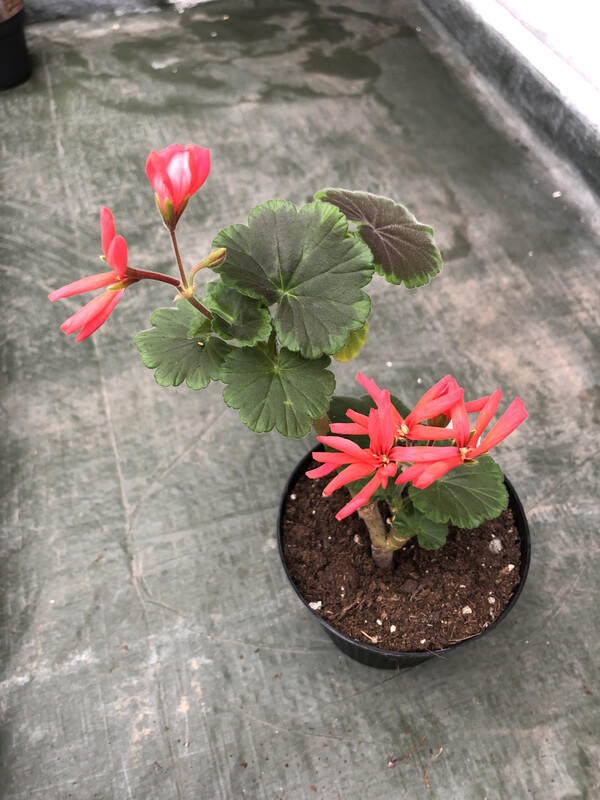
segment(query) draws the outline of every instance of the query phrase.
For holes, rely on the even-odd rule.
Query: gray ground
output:
[[[2,317],[2,576],[1,784],[5,800],[141,800],[262,798],[369,800],[373,798],[588,800],[599,796],[597,503],[598,397],[598,208],[581,183],[527,134],[493,95],[484,96],[461,59],[446,67],[436,33],[424,19],[404,16],[404,4],[330,3],[304,3],[213,4],[180,14],[170,8],[139,14],[36,23],[27,30],[36,70],[26,85],[0,95]],[[159,223],[143,168],[147,152],[177,141],[211,147],[214,170],[181,221],[181,247],[189,264],[206,252],[213,234],[263,200],[279,196],[301,204],[326,185],[362,188],[398,199],[435,228],[446,269],[428,288],[413,293],[376,283],[370,341],[355,364],[338,370],[338,389],[348,394],[359,368],[409,401],[448,370],[475,395],[502,386],[507,401],[519,393],[531,417],[497,455],[524,502],[532,530],[533,558],[528,582],[515,612],[493,635],[454,654],[399,673],[375,671],[343,657],[305,613],[284,578],[275,547],[275,513],[285,477],[312,443],[250,433],[221,402],[218,384],[201,393],[158,387],[130,342],[155,306],[170,304],[171,290],[144,283],[129,290],[109,321],[93,338],[77,345],[57,328],[82,302],[77,298],[50,305],[47,292],[98,269],[100,205],[110,205],[137,267],[171,270],[168,235]],[[388,769],[388,759],[408,751],[427,736],[413,756]]]

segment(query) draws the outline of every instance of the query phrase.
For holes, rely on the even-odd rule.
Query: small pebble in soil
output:
[[[503,547],[502,543],[499,539],[494,537],[489,544],[489,550],[493,553],[498,553],[502,551]]]
[[[508,564],[507,567],[508,571],[511,572],[514,570],[515,566],[514,564]]]
[[[472,613],[472,609],[468,606],[464,606],[462,610],[462,614],[465,615],[473,614]]]
[[[309,605],[310,608],[315,611],[320,610],[322,606],[322,601],[318,601],[314,602],[310,602]]]
[[[290,494],[290,498],[291,500],[295,500],[297,497],[297,495],[295,494]]]
[[[492,605],[496,603],[496,598],[493,596],[489,596],[488,598],[488,602],[491,606]]]
[[[390,628],[390,632],[393,633],[396,631],[396,627],[395,625],[391,625]]]
[[[382,626],[382,621],[379,619],[376,620],[377,625]]]
[[[425,639],[421,639],[420,642],[422,645],[426,643],[427,640]]]

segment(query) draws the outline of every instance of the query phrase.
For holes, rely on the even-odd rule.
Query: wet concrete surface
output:
[[[570,168],[558,160],[439,42],[435,26],[406,3],[326,3],[233,3],[31,24],[27,32],[36,70],[26,85],[0,95],[2,314],[0,318],[3,429],[1,603],[2,797],[8,800],[228,798],[396,798],[590,800],[600,792],[598,701],[598,466],[600,382],[598,372],[598,205]],[[314,441],[251,434],[222,403],[218,384],[200,392],[160,388],[140,362],[132,337],[148,325],[150,310],[173,299],[159,284],[133,286],[100,332],[77,346],[58,326],[81,305],[81,297],[50,305],[47,292],[98,269],[100,205],[111,207],[136,267],[171,271],[170,247],[143,170],[147,153],[176,141],[211,147],[213,171],[180,222],[180,245],[188,262],[203,255],[220,228],[245,219],[251,206],[276,196],[302,204],[327,185],[361,188],[396,198],[434,228],[446,265],[429,287],[411,292],[376,282],[369,342],[354,365],[336,367],[339,392],[351,393],[358,368],[411,403],[427,384],[450,371],[475,396],[501,386],[507,402],[519,393],[531,417],[498,452],[498,460],[518,491],[530,520],[534,549],[528,581],[515,612],[494,634],[451,656],[389,675],[360,665],[340,654],[304,611],[285,580],[275,547],[275,519],[285,477]],[[426,736],[421,747],[390,770],[388,760],[410,751]]]

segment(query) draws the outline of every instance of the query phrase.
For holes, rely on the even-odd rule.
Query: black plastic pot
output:
[[[0,20],[0,90],[8,89],[16,86],[25,81],[31,75],[31,64],[24,33],[24,11],[22,7],[17,13],[4,20]]]
[[[410,667],[437,656],[444,656],[488,634],[502,622],[514,607],[523,589],[528,572],[531,552],[529,528],[522,505],[512,485],[505,477],[504,481],[509,495],[509,503],[521,541],[521,549],[520,584],[505,610],[496,620],[480,633],[453,646],[436,651],[418,652],[398,652],[382,650],[372,645],[357,641],[342,633],[313,611],[296,586],[288,571],[283,554],[282,532],[282,522],[287,496],[298,480],[312,466],[312,454],[308,453],[299,463],[288,480],[280,503],[277,528],[279,553],[286,574],[292,586],[308,612],[314,617],[332,639],[336,646],[347,655],[365,665],[379,668],[390,669]]]

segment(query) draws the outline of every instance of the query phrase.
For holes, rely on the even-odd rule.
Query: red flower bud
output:
[[[190,198],[204,183],[210,171],[210,151],[192,144],[184,146],[174,144],[158,152],[151,151],[146,163],[146,174],[155,191],[157,203],[165,224],[169,230],[173,231]]]

